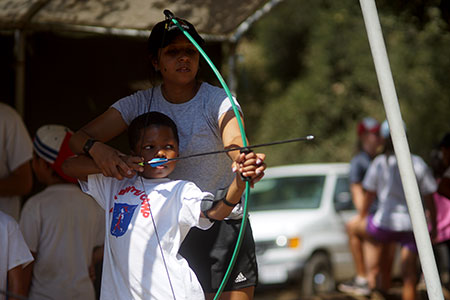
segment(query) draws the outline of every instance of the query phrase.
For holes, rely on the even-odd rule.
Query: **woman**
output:
[[[163,83],[150,89],[133,94],[118,101],[104,113],[75,133],[70,142],[72,150],[76,153],[86,153],[92,157],[105,176],[110,176],[120,179],[133,176],[135,172],[142,172],[143,168],[137,164],[127,165],[120,159],[121,153],[104,143],[126,130],[131,120],[144,113],[151,111],[158,111],[167,115],[174,120],[179,130],[180,142],[180,156],[238,146],[243,146],[239,130],[238,122],[232,110],[231,103],[222,89],[212,86],[197,79],[200,55],[196,48],[169,19],[155,24],[148,40],[148,50],[152,68],[153,79],[159,77]],[[242,204],[237,206],[226,220],[215,223],[211,229],[205,232],[191,230],[179,252],[186,258],[198,277],[208,298],[212,298],[217,290],[228,266],[241,224],[242,212]],[[226,155],[212,155],[178,161],[176,170],[168,177],[172,179],[181,179],[195,182],[201,189],[215,194],[220,190],[227,189],[233,179],[232,164],[239,152],[233,151]],[[257,279],[256,257],[250,225],[248,225],[237,261],[221,299],[252,299]],[[191,23],[181,19],[177,19],[181,25],[201,46],[204,42]],[[251,180],[252,185],[263,177],[265,168],[264,154],[257,154],[259,167]]]

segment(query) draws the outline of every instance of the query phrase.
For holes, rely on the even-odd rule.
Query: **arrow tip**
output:
[[[308,140],[312,140],[316,138],[312,135],[307,135],[306,138]]]

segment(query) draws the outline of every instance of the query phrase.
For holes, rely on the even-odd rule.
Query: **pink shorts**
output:
[[[368,218],[367,228],[366,229],[369,235],[377,241],[382,243],[395,242],[400,243],[401,246],[407,248],[411,251],[417,253],[417,247],[415,241],[414,235],[412,231],[393,231],[388,229],[384,229],[376,226],[373,222],[373,215],[370,215]]]

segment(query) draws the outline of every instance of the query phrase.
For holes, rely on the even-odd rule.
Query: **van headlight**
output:
[[[278,247],[285,248],[298,248],[300,245],[300,239],[299,237],[295,237],[289,238],[283,235],[281,235],[276,238],[275,243]]]

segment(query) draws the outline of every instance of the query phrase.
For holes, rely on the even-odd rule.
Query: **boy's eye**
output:
[[[144,150],[150,150],[154,148],[154,146],[152,145],[146,145],[145,147],[144,145]]]
[[[166,145],[166,149],[174,149],[174,146],[172,145]]]

